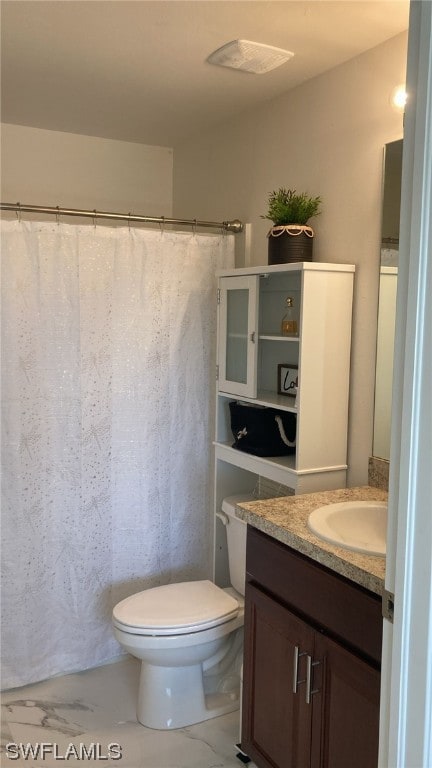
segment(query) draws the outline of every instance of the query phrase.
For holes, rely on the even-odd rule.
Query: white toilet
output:
[[[243,639],[246,539],[246,523],[235,517],[234,508],[237,502],[254,500],[251,495],[240,494],[225,499],[222,504],[222,513],[217,514],[226,526],[231,587],[223,589],[208,581],[185,582],[148,589],[122,600],[113,610],[114,633],[119,643],[130,653],[142,661],[136,718],[145,726],[157,729],[172,729],[194,724],[233,711],[239,707],[240,693],[240,676],[243,652]]]

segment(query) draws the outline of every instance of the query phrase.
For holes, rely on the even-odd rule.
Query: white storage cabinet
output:
[[[218,272],[218,340],[215,459],[215,510],[219,509],[223,498],[234,493],[251,492],[260,476],[289,487],[297,494],[344,487],[346,483],[349,384],[353,283],[355,269],[354,265],[302,262],[293,264],[238,269]],[[229,403],[232,399],[253,403],[295,413],[297,418],[296,451],[294,455],[262,458],[232,448],[233,438],[230,426]],[[298,395],[296,400],[291,396],[278,394],[278,364],[298,366]],[[293,297],[298,326],[298,336],[281,336],[281,323],[288,296]],[[217,525],[216,551],[224,547],[218,545],[218,537],[223,540],[222,526]]]

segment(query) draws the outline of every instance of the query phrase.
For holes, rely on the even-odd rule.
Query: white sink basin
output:
[[[387,506],[386,502],[370,501],[352,501],[332,504],[317,508],[309,515],[308,526],[313,533],[324,540],[350,550],[375,555],[386,556]]]

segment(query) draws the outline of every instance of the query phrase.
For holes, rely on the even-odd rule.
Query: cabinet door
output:
[[[284,607],[251,584],[246,585],[246,599],[243,704],[242,748],[256,763],[259,768],[305,768],[310,765],[311,721],[311,706],[306,703],[306,661],[311,652],[313,641],[313,631]]]
[[[257,397],[257,357],[258,335],[258,276],[221,277],[220,283],[218,361],[219,369],[218,387],[220,391],[242,396]]]
[[[314,653],[314,661],[320,662],[314,669],[312,688],[313,714],[311,768],[376,768],[378,759],[379,715],[380,693],[380,675],[379,671],[329,638],[316,633]]]

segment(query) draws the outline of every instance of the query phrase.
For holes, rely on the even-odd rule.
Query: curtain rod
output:
[[[156,223],[164,226],[165,224],[186,225],[194,228],[198,227],[215,228],[236,234],[242,232],[243,228],[242,222],[237,219],[231,221],[217,222],[184,219],[164,217],[152,217],[132,214],[132,213],[125,214],[99,211],[95,210],[84,210],[55,207],[28,205],[17,203],[0,203],[0,210],[13,211],[19,214],[24,212],[71,216],[82,217],[121,220],[130,222],[152,223]]]

